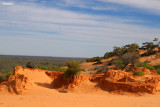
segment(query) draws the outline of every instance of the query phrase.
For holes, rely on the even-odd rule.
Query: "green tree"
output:
[[[155,46],[153,42],[146,42],[141,44],[143,44],[143,46],[141,48],[145,50],[149,50],[150,51],[156,47],[156,44]]]
[[[129,44],[124,46],[126,50],[125,49],[126,52],[124,53],[131,52],[129,53],[137,52],[137,49],[139,49],[139,45],[135,43],[131,44]]]
[[[154,40],[152,41],[154,41],[156,46],[158,47],[160,53],[160,42],[158,38],[154,38]]]
[[[114,54],[113,52],[106,52],[104,56],[105,59],[109,58],[115,55]]]
[[[119,56],[121,56],[123,53],[123,48],[118,47],[114,46],[113,48],[115,49],[113,51],[114,55]]]

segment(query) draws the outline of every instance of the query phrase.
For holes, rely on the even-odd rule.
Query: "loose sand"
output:
[[[160,95],[152,95],[134,96],[119,95],[105,94],[106,95],[98,94],[94,94],[68,93],[60,93],[55,90],[51,89],[36,87],[40,90],[35,90],[35,93],[32,93],[33,91],[24,95],[0,95],[0,107],[52,107],[50,106],[57,107],[160,107],[160,100],[159,102]]]

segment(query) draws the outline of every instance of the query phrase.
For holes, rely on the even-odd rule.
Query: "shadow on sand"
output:
[[[51,89],[54,88],[50,85],[52,84],[46,83],[42,83],[36,82],[38,83],[34,83],[36,84],[43,87]]]

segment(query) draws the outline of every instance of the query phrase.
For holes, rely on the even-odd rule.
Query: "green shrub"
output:
[[[73,76],[78,74],[78,72],[79,74],[81,70],[80,66],[80,62],[76,60],[71,60],[73,61],[66,61],[66,64],[68,67],[67,71],[64,72],[65,77],[68,78],[72,78]]]
[[[125,65],[124,65],[122,60],[115,60],[114,63],[117,69],[121,69],[124,68]]]
[[[157,73],[160,74],[160,69],[156,69]]]
[[[138,67],[143,67],[151,70],[155,70],[155,67],[151,65],[150,65],[146,62],[140,62],[135,65]]]
[[[140,71],[136,71],[132,73],[135,75],[140,76],[144,76],[144,72]]]
[[[103,58],[101,57],[92,57],[94,58],[90,58],[86,59],[86,62],[101,62],[99,61]]]
[[[158,65],[154,66],[154,67],[159,75],[160,73],[160,65]]]
[[[38,66],[38,68],[45,70],[49,70],[49,68],[45,66]]]
[[[153,67],[156,69],[160,69],[160,65],[157,65]]]

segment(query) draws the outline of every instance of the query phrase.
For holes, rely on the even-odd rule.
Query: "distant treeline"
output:
[[[41,66],[51,67],[54,66],[65,66],[65,61],[67,60],[71,61],[70,60],[74,59],[78,60],[82,61],[80,60],[85,60],[85,58],[76,58],[60,57],[48,57],[32,56],[22,56],[6,55],[0,55],[0,74],[3,74],[4,73],[13,71],[15,66],[26,66],[27,63],[30,62],[34,63],[34,65],[38,66],[36,67]]]

